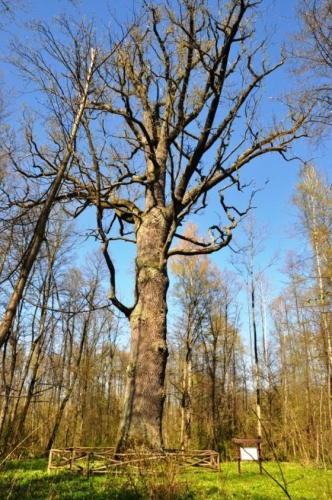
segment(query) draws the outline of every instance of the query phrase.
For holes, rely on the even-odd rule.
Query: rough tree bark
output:
[[[137,232],[136,287],[136,303],[129,315],[131,331],[131,349],[130,362],[127,368],[127,375],[128,379],[124,409],[124,417],[121,425],[118,446],[119,451],[129,446],[129,437],[131,436],[130,445],[135,447],[147,443],[152,447],[158,449],[163,449],[162,432],[162,418],[165,395],[164,388],[164,381],[168,352],[166,342],[166,321],[167,309],[166,296],[169,282],[164,254],[164,250],[169,231],[169,221],[162,207],[155,207],[147,212]]]

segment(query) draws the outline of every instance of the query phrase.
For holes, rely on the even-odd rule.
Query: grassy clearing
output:
[[[47,473],[47,462],[44,460],[10,461],[0,470],[0,499],[20,500],[25,499],[48,500],[66,499],[123,500],[145,499],[158,500],[204,500],[229,499],[270,500],[288,498],[282,490],[268,474],[270,474],[283,485],[283,480],[277,464],[273,463],[264,464],[266,471],[263,475],[259,474],[257,464],[243,463],[243,473],[239,476],[236,463],[223,463],[221,474],[210,472],[189,472],[185,474],[179,474],[174,467],[167,467],[160,476],[150,475],[142,471],[138,476],[129,474],[121,476],[107,475],[89,477],[62,471]],[[296,464],[283,463],[281,466],[291,500],[325,500],[332,498],[332,470],[307,467]]]

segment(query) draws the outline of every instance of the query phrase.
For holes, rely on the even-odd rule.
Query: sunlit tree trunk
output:
[[[297,187],[297,192],[294,198],[295,205],[299,208],[301,224],[303,226],[312,248],[314,259],[314,265],[317,287],[313,295],[308,302],[307,306],[312,308],[319,314],[320,329],[326,369],[326,384],[327,398],[330,426],[332,429],[332,339],[329,322],[330,318],[330,307],[331,301],[329,295],[331,278],[332,274],[331,269],[332,243],[331,233],[332,221],[332,199],[330,191],[330,187],[328,179],[324,178],[312,165],[307,165],[301,172],[300,177],[300,181]]]
[[[17,394],[17,401],[14,412],[14,423],[12,435],[12,446],[15,446],[19,441],[24,429],[25,423],[30,406],[35,396],[36,385],[39,385],[38,376],[38,372],[44,355],[43,348],[45,351],[45,343],[50,340],[46,338],[48,310],[48,303],[50,295],[51,285],[51,276],[45,276],[45,288],[42,293],[42,312],[38,319],[39,323],[37,335],[33,335],[32,341],[25,365],[24,371],[21,376],[20,382],[16,392]],[[21,397],[23,400],[23,404],[19,403]],[[53,332],[49,332],[50,338]],[[37,326],[33,323],[32,328]],[[42,392],[40,397],[43,397]]]
[[[192,414],[192,350],[193,346],[192,341],[192,334],[190,333],[187,339],[187,346],[183,370],[182,379],[182,387],[181,410],[181,425],[180,446],[182,450],[188,449],[190,445],[191,436]]]
[[[131,338],[130,361],[127,368],[127,383],[124,407],[124,413],[121,425],[117,448],[119,451],[130,445],[135,446],[148,445],[158,449],[163,449],[162,430],[162,418],[165,395],[164,387],[166,364],[168,353],[166,341],[166,319],[167,311],[166,296],[169,284],[166,265],[163,260],[164,248],[167,239],[168,225],[164,209],[154,206],[145,217],[137,232],[136,285],[136,303],[129,316],[131,331]]]
[[[73,122],[63,154],[61,162],[56,174],[47,192],[45,200],[32,233],[32,236],[21,262],[19,276],[15,284],[14,289],[8,303],[4,314],[0,322],[0,348],[2,347],[11,331],[11,328],[19,305],[30,274],[39,252],[44,239],[47,225],[50,215],[52,209],[66,173],[74,150],[74,145],[86,106],[92,80],[96,58],[95,50],[91,48],[91,58],[87,74],[86,82],[85,86],[81,88],[81,95],[77,96],[78,104],[77,112],[73,117]]]

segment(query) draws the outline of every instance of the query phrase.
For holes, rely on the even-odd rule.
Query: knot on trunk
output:
[[[157,353],[162,355],[164,356],[165,354],[167,358],[169,354],[168,349],[166,343],[162,342],[159,342],[155,344],[154,348]]]
[[[134,375],[136,368],[135,366],[131,361],[128,365],[126,370],[128,378],[133,378],[134,376]]]

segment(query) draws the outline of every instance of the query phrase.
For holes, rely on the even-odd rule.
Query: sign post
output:
[[[242,439],[237,439],[231,440],[237,445],[238,457],[238,471],[241,475],[241,461],[254,461],[259,464],[260,472],[262,475],[262,462],[261,445],[262,439]]]

